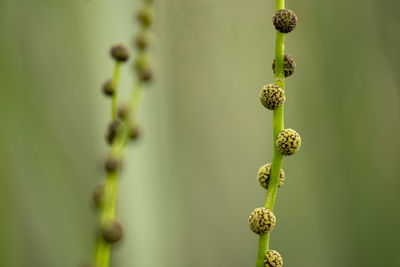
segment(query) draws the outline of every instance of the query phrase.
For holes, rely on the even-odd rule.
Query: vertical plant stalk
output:
[[[275,145],[278,134],[284,130],[284,103],[281,107],[273,111],[272,122],[274,141],[274,148],[272,160],[271,175],[267,190],[267,194],[264,207],[274,212],[275,201],[279,183],[280,169],[282,168],[283,160],[283,155],[279,152],[277,146]],[[285,90],[285,76],[283,66],[284,45],[285,35],[276,30],[275,49],[275,84],[280,85],[278,86]],[[265,256],[269,248],[269,240],[270,232],[260,236],[258,242],[258,252],[257,256],[256,267],[264,267],[264,262]]]
[[[276,144],[277,137],[284,129],[284,103],[281,107],[273,111],[273,156],[271,170],[271,174],[265,201],[265,207],[273,212],[280,178],[280,172],[283,162],[283,155],[278,150]],[[275,83],[284,90],[285,86],[284,59],[284,44],[285,34],[276,30],[275,45]],[[264,267],[265,256],[269,249],[269,245],[270,233],[268,233],[259,236],[258,251],[256,263],[255,267]],[[285,8],[284,0],[276,0],[276,11]]]
[[[127,118],[123,120],[125,125],[119,133],[112,144],[111,149],[110,156],[118,160],[122,159],[126,150],[126,145],[129,139],[129,129],[134,126],[131,118],[133,114],[137,109],[141,101],[142,95],[143,87],[139,81],[138,86],[131,92]],[[106,181],[104,188],[104,205],[101,209],[100,222],[101,226],[109,220],[115,219],[115,213],[117,196],[118,180],[118,169],[113,172],[107,174]],[[111,244],[105,241],[103,237],[100,234],[96,252],[96,267],[108,267],[109,263]]]
[[[138,50],[138,57],[135,64],[138,80],[132,91],[127,104],[117,111],[119,74],[121,62],[126,62],[129,58],[129,51],[124,45],[118,44],[112,47],[111,54],[116,61],[113,78],[110,86],[106,87],[105,93],[112,96],[111,114],[113,122],[121,126],[114,129],[116,134],[111,140],[111,147],[109,155],[109,159],[113,159],[116,165],[111,170],[107,168],[107,175],[105,184],[101,194],[100,217],[100,229],[111,221],[115,221],[115,214],[117,198],[118,178],[120,170],[120,163],[125,153],[129,139],[136,139],[138,135],[135,114],[140,104],[143,97],[143,93],[146,83],[150,82],[153,76],[153,71],[147,57],[147,51],[150,41],[146,34],[152,22],[153,15],[151,9],[153,0],[144,0],[144,4],[138,13],[138,18],[141,28],[141,32],[136,39],[136,47]],[[118,241],[122,235],[122,229],[118,239],[111,239],[102,232],[99,236],[94,261],[96,267],[109,267],[111,249],[112,243]]]
[[[118,60],[115,64],[113,79],[112,81],[115,91],[112,97],[112,106],[111,110],[112,114],[111,113],[113,121],[116,121],[117,118],[116,114],[117,98],[118,90],[118,86],[120,70],[120,64],[121,64]]]

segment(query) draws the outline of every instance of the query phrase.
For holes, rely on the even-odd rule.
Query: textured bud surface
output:
[[[279,151],[284,155],[291,155],[295,153],[300,149],[301,145],[301,138],[300,136],[295,130],[291,129],[285,129],[285,130],[281,132],[278,136],[276,141],[276,145]]]
[[[111,55],[116,61],[123,62],[127,61],[129,59],[130,55],[129,48],[128,50],[127,46],[121,43],[119,43],[112,46],[110,52]]]
[[[292,31],[296,27],[297,21],[297,17],[293,11],[286,9],[281,9],[276,12],[275,13],[272,18],[273,23],[276,29],[277,30],[282,33],[288,33]]]
[[[103,224],[101,230],[102,235],[105,241],[109,243],[114,243],[119,241],[122,237],[124,228],[121,222],[117,220],[110,220]]]
[[[262,208],[256,208],[251,214],[248,221],[249,221],[249,225],[251,229],[254,233],[262,235],[267,233],[269,232],[275,227],[276,219],[273,213],[268,209],[264,207],[260,207]]]
[[[269,183],[269,179],[271,174],[271,163],[269,163],[264,165],[259,169],[258,174],[258,180],[261,186],[267,189]],[[285,178],[285,174],[282,168],[280,171],[280,178],[278,186],[279,187],[283,185]]]
[[[268,250],[268,251],[265,257],[264,264],[265,267],[282,267],[283,263],[282,257],[281,256],[277,251],[273,250]]]
[[[289,77],[290,76],[294,73],[296,65],[296,63],[293,57],[289,54],[284,54],[284,71],[285,77]],[[272,68],[275,74],[275,58],[272,64]]]
[[[111,96],[114,95],[115,91],[115,88],[113,84],[112,80],[108,80],[103,84],[102,89],[103,93],[107,96]]]
[[[271,84],[265,85],[261,90],[260,95],[260,99],[263,106],[270,110],[274,110],[278,108],[283,104],[286,99],[283,89],[281,88],[277,85],[273,83]]]

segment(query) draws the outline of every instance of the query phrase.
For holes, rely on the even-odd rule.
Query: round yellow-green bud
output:
[[[154,14],[150,8],[146,6],[143,6],[137,13],[137,19],[142,26],[145,27],[149,27],[152,23],[154,16]]]
[[[277,137],[276,144],[277,148],[282,154],[287,156],[295,153],[300,149],[301,145],[301,138],[300,136],[295,130],[291,129],[284,129]]]
[[[286,98],[283,89],[274,83],[266,85],[261,89],[260,96],[260,100],[264,107],[270,110],[274,110],[279,108],[285,102]]]
[[[248,221],[249,221],[249,225],[251,230],[255,233],[261,235],[268,233],[275,227],[276,222],[276,218],[274,214],[268,209],[264,207],[260,207],[262,208],[256,208],[251,214]]]
[[[150,33],[149,33],[146,31],[142,31],[136,36],[134,42],[137,49],[141,51],[146,50],[149,45],[151,41],[151,38]]]
[[[124,230],[123,224],[118,220],[114,219],[113,219],[104,223],[101,228],[101,233],[104,240],[109,243],[113,243],[117,242],[122,238]]]
[[[282,257],[281,256],[277,251],[273,250],[268,250],[268,251],[265,257],[264,264],[265,267],[282,267],[283,263]]]
[[[293,57],[289,54],[284,54],[284,71],[285,77],[289,77],[290,76],[294,73],[296,65],[296,63]],[[274,73],[275,73],[275,58],[272,64],[272,68]]]
[[[273,23],[276,29],[277,30],[282,33],[288,33],[292,31],[296,27],[297,21],[297,17],[293,11],[286,9],[281,9],[274,13],[274,14],[272,18]]]
[[[129,59],[130,55],[129,49],[128,48],[125,44],[119,43],[117,44],[115,44],[111,47],[110,52],[111,55],[114,59],[115,60],[119,62],[125,62]]]
[[[264,165],[259,169],[257,178],[261,186],[267,189],[270,180],[271,170],[271,163],[269,163]],[[278,187],[282,186],[284,184],[285,176],[283,169],[281,169],[280,172],[280,178],[279,182]]]

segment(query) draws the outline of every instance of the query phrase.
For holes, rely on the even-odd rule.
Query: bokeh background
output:
[[[157,67],[157,79],[146,93],[139,116],[143,132],[140,142],[130,145],[119,186],[118,214],[127,227],[124,242],[113,251],[112,266],[173,267],[254,266],[258,237],[248,229],[247,218],[252,209],[263,205],[265,192],[256,181],[257,170],[262,164],[272,161],[272,116],[258,101],[259,88],[274,79],[270,68],[274,53],[274,30],[270,20],[275,4],[270,0],[156,0],[155,42],[152,51]],[[299,1],[287,0],[287,7],[295,11],[299,18],[298,28],[286,37],[286,51],[294,56],[297,62],[296,74],[287,80],[286,126],[297,130],[304,140],[301,152],[285,159],[286,184],[279,190],[276,209],[278,224],[272,235],[271,246],[284,256],[285,266],[308,267],[400,266],[400,208],[400,144],[400,67],[399,0],[313,0]],[[118,41],[129,43],[137,30],[133,15],[141,1],[71,0],[0,0],[0,267],[72,267],[92,257],[97,216],[90,203],[92,188],[104,178],[101,165],[108,150],[103,136],[110,117],[110,103],[100,92],[101,83],[112,75],[113,63],[108,54],[109,45]],[[134,82],[131,65],[127,63],[122,72],[122,95],[126,95]]]

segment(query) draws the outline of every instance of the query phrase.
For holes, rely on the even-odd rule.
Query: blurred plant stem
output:
[[[116,120],[116,111],[117,97],[118,89],[117,91],[119,78],[120,69],[120,65],[121,63],[117,61],[115,64],[115,66],[113,80],[112,82],[115,89],[115,91],[112,97],[112,118],[115,122]]]
[[[280,171],[282,167],[283,159],[283,155],[278,150],[276,144],[276,139],[280,132],[284,130],[284,104],[281,107],[273,111],[273,138],[274,143],[273,156],[271,170],[271,175],[269,184],[267,191],[265,203],[265,207],[273,212],[280,176]],[[275,83],[284,90],[285,88],[284,61],[284,42],[285,34],[276,30],[275,49]],[[255,267],[264,267],[264,262],[265,256],[269,248],[270,233],[259,236],[258,253]],[[284,0],[276,0],[276,11],[284,8]]]

